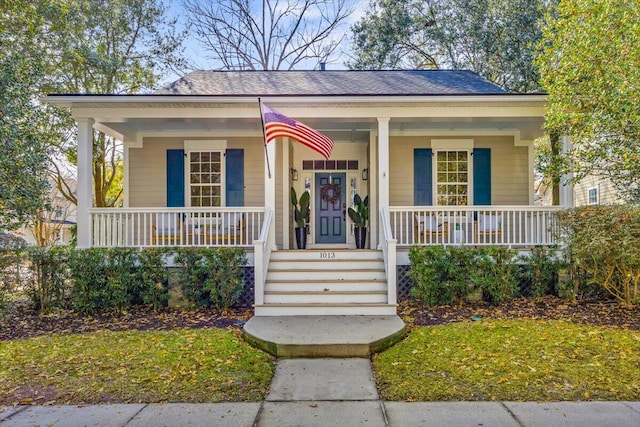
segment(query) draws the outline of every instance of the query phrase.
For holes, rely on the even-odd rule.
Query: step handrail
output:
[[[271,231],[271,226],[273,214],[271,209],[265,209],[264,221],[258,239],[254,241],[254,305],[264,305],[264,288],[273,246],[272,242],[274,235]]]
[[[394,239],[391,227],[389,211],[387,207],[382,207],[380,210],[380,216],[382,232],[382,247],[388,291],[387,302],[392,305],[397,304],[397,294],[396,271],[397,267],[396,252],[397,240]]]

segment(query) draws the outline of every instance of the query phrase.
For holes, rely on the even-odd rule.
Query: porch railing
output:
[[[264,207],[235,207],[229,208],[90,208],[91,237],[92,247],[151,247],[174,246],[251,246],[258,238],[264,218],[265,211]]]
[[[503,245],[513,247],[543,246],[556,244],[557,213],[562,207],[516,206],[394,206],[389,208],[391,230],[399,246],[420,245]]]
[[[396,278],[397,272],[396,247],[397,241],[394,239],[391,227],[388,208],[382,208],[380,211],[382,234],[381,244],[383,253],[386,277],[387,278],[388,294],[387,300],[388,304],[397,304],[397,285]]]

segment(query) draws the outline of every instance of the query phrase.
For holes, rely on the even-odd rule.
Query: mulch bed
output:
[[[253,314],[252,309],[232,309],[225,313],[212,309],[189,310],[182,308],[167,308],[155,311],[147,307],[138,307],[123,313],[108,313],[95,316],[84,316],[68,311],[61,311],[47,315],[41,315],[22,306],[11,310],[0,319],[0,340],[20,339],[55,333],[79,333],[103,330],[165,330],[181,328],[196,328],[219,327],[238,331]],[[521,298],[507,304],[495,306],[479,302],[467,303],[461,306],[449,306],[427,307],[409,302],[400,303],[399,313],[410,326],[440,325],[455,322],[483,319],[543,319],[566,320],[584,324],[620,327],[625,329],[640,330],[640,307],[626,308],[614,302],[581,301],[573,303],[554,297],[545,297],[537,299]]]
[[[632,307],[624,307],[615,302],[591,301],[587,300],[571,302],[552,296],[546,296],[538,299],[520,298],[506,304],[495,306],[481,302],[467,303],[461,306],[448,306],[426,307],[415,303],[401,302],[399,312],[407,324],[418,326],[436,325],[464,321],[484,319],[525,319],[548,320],[566,320],[581,324],[617,327],[634,330],[640,330],[640,306]]]

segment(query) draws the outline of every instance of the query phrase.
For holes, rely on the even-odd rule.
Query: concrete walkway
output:
[[[595,426],[640,427],[640,402],[558,402],[554,403],[516,402],[386,402],[379,400],[369,359],[358,358],[343,359],[279,359],[269,394],[264,402],[245,403],[193,404],[141,404],[49,407],[39,406],[0,407],[0,426],[222,426],[266,426],[477,426],[542,426]]]

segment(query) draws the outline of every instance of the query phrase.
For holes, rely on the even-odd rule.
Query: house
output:
[[[424,70],[420,71],[195,71],[151,95],[50,95],[45,100],[70,109],[78,124],[78,246],[241,246],[247,248],[254,277],[256,315],[331,314],[393,314],[412,245],[505,245],[525,249],[535,245],[552,245],[556,207],[534,206],[533,140],[541,135],[546,95],[511,95],[471,71]],[[98,209],[91,207],[91,138],[94,128],[124,141],[124,208]],[[331,137],[336,144],[329,159],[286,137],[264,145],[258,97],[264,104]],[[290,187],[312,193],[307,251],[295,250]],[[369,195],[371,212],[366,251],[356,251],[352,225],[346,212],[356,194]],[[571,199],[570,189],[563,190],[563,200]]]

